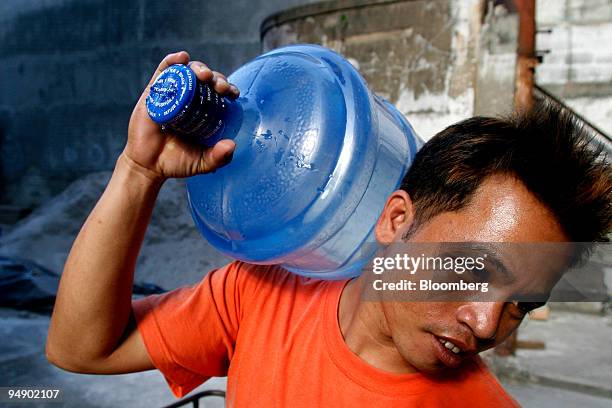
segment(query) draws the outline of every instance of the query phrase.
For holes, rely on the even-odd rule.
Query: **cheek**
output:
[[[417,302],[398,302],[389,307],[386,314],[388,325],[392,335],[396,335],[401,334],[403,338],[407,334],[413,334],[418,331],[431,331],[433,328],[438,327],[443,323],[444,317],[450,312],[445,309],[449,306],[445,303]]]
[[[442,367],[434,351],[432,334],[441,332],[449,326],[448,322],[453,314],[453,305],[449,302],[441,303],[419,302],[406,302],[395,307],[390,318],[389,329],[396,349],[406,363],[416,371],[433,373]]]
[[[415,310],[415,306],[413,303],[403,302],[393,302],[391,303],[383,303],[384,317],[386,321],[386,327],[388,331],[386,334],[394,340],[394,342],[400,341],[405,342],[406,340],[406,335],[411,338],[419,325],[418,316],[418,310]]]

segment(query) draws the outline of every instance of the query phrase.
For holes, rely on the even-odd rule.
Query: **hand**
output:
[[[167,55],[160,64],[146,87],[135,107],[130,119],[128,131],[128,140],[121,157],[133,168],[150,178],[163,181],[167,178],[175,177],[180,178],[213,171],[230,162],[235,148],[235,142],[226,139],[221,140],[212,147],[206,148],[184,140],[179,137],[161,129],[159,125],[152,121],[148,115],[145,103],[150,87],[162,71],[174,64],[188,64],[199,80],[211,84],[216,92],[223,96],[234,98],[238,97],[238,89],[229,83],[224,75],[208,68],[204,63],[197,61],[189,62],[189,54],[184,51]]]

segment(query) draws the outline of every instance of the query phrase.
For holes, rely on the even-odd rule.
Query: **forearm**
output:
[[[48,355],[59,354],[79,361],[103,359],[111,354],[118,345],[130,319],[133,276],[137,258],[162,181],[145,173],[122,155],[118,160],[110,182],[76,238],[65,265],[51,322],[47,346]]]
[[[152,85],[163,71],[172,65],[189,63],[199,81],[207,82],[223,97],[238,98],[238,89],[230,86],[222,74],[212,71],[202,62],[189,60],[187,52],[178,52],[165,57],[154,73],[133,110],[128,127],[127,143],[105,191],[76,238],[64,268],[48,335],[46,353],[51,362],[67,370],[92,373],[125,373],[153,368],[142,338],[131,322],[131,297],[135,265],[159,190],[165,177],[187,177],[213,171],[230,161],[236,144],[231,140],[220,140],[210,148],[186,140],[160,128],[149,116],[144,102]]]

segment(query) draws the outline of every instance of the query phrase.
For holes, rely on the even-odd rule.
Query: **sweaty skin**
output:
[[[524,315],[508,302],[360,302],[361,289],[366,280],[363,275],[348,284],[342,295],[339,307],[339,323],[347,345],[354,353],[374,367],[394,373],[434,372],[448,365],[437,357],[435,335],[450,339],[471,355],[500,344],[520,323]],[[563,242],[569,240],[551,212],[534,197],[519,180],[509,176],[499,175],[487,178],[475,193],[470,203],[459,211],[441,213],[422,225],[410,238],[410,242]],[[376,227],[377,240],[384,243],[398,242],[402,236],[409,228],[414,218],[413,207],[408,194],[403,191],[395,191],[389,199]]]

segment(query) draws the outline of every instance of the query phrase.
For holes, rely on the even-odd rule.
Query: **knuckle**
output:
[[[207,65],[204,63],[200,61],[195,61],[194,63],[200,70],[204,70],[208,69]]]
[[[223,87],[228,86],[229,88],[229,85],[226,79],[222,77],[214,76],[214,81],[217,86]]]

